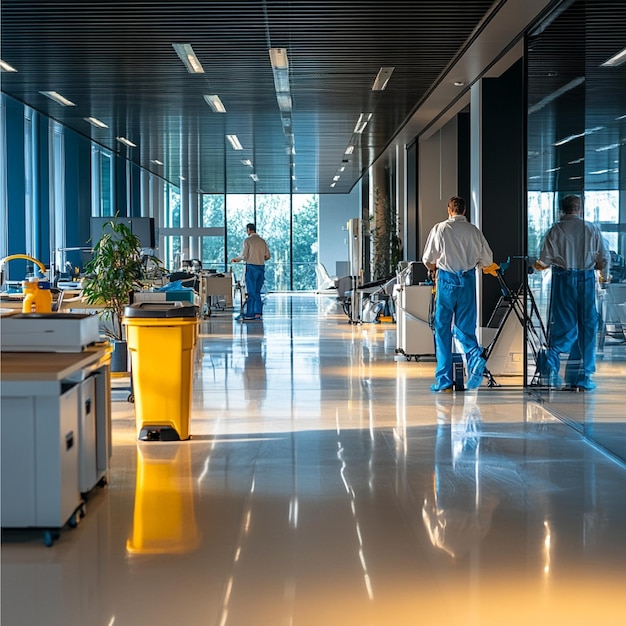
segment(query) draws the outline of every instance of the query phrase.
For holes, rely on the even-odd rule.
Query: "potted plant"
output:
[[[114,218],[103,227],[103,235],[94,246],[92,259],[86,264],[85,269],[87,275],[82,284],[83,296],[88,304],[102,307],[101,314],[103,332],[113,343],[112,371],[126,371],[126,345],[122,323],[125,307],[129,304],[131,292],[141,288],[141,281],[143,273],[141,242],[125,224],[117,222]]]

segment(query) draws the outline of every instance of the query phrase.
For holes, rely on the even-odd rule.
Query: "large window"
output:
[[[266,265],[266,286],[268,290],[282,291],[291,290],[291,253],[290,249],[291,237],[291,221],[290,198],[289,194],[260,194],[255,197],[257,201],[256,212],[257,232],[267,241],[271,256],[270,260]]]
[[[293,290],[313,290],[317,288],[316,269],[318,258],[318,228],[319,206],[318,195],[293,195]]]
[[[271,291],[300,290],[314,290],[316,286],[316,266],[318,258],[318,243],[317,239],[319,206],[318,196],[299,194],[203,194],[199,200],[199,228],[180,228],[182,209],[180,195],[171,191],[166,194],[166,206],[163,232],[164,236],[164,250],[162,255],[168,267],[175,269],[180,266],[181,259],[186,250],[192,250],[196,239],[203,267],[223,271],[228,271],[230,259],[240,255],[246,235],[246,223],[255,223],[259,234],[266,239],[272,257],[266,265],[266,290]],[[243,276],[244,265],[236,265],[232,268],[238,279]]]
[[[215,269],[222,271],[226,270],[225,253],[225,196],[221,194],[206,194],[202,196],[201,220],[201,224],[203,231],[201,248],[202,252],[201,260],[204,267]]]

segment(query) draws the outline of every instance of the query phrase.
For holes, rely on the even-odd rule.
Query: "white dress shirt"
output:
[[[462,215],[454,215],[448,219],[435,225],[430,231],[422,257],[424,264],[436,264],[439,269],[455,273],[469,270],[478,267],[487,267],[493,263],[493,253],[482,232]]]
[[[586,221],[578,214],[567,214],[551,227],[547,233],[540,250],[539,261],[546,266],[555,265],[564,269],[579,270],[588,270],[600,267],[605,278],[609,270],[610,254],[599,229],[594,223]]]

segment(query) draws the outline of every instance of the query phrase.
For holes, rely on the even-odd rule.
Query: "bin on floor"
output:
[[[184,302],[139,302],[125,308],[124,322],[128,347],[131,357],[131,368],[138,440],[183,440],[189,438],[193,371],[193,352],[197,336],[198,318],[198,307]]]

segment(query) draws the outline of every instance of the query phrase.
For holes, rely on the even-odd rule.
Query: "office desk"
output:
[[[76,513],[84,507],[83,495],[97,485],[105,483],[111,453],[110,353],[104,346],[75,353],[47,353],[3,352],[1,362],[0,399],[2,416],[1,431],[1,525],[6,528],[36,527],[50,530],[77,522]]]

